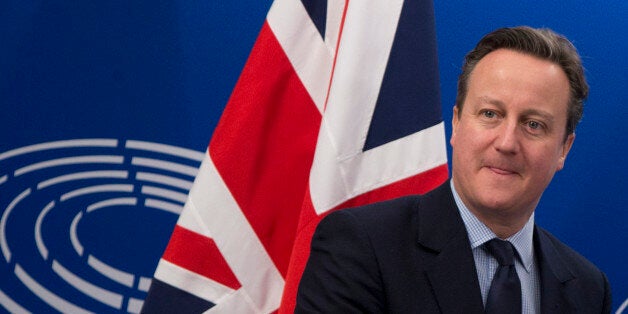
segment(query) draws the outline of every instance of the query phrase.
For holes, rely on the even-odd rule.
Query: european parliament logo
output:
[[[43,143],[17,148],[0,153],[0,305],[10,312],[23,313],[55,310],[74,313],[105,312],[139,312],[148,289],[154,269],[186,200],[204,153],[179,147],[145,141],[108,139],[76,139]]]

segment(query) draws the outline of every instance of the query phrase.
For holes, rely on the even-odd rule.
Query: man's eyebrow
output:
[[[555,117],[551,114],[542,110],[534,109],[528,109],[523,111],[523,115],[528,116],[539,116],[545,120],[549,122],[553,122],[555,119]]]
[[[525,116],[539,116],[548,121],[552,122],[556,119],[552,114],[543,110],[535,109],[528,109],[521,112]],[[488,96],[480,96],[479,99],[481,103],[489,104],[494,105],[500,108],[505,108],[505,103],[500,100],[492,98]]]
[[[502,101],[486,96],[483,96],[479,97],[480,102],[483,103],[491,104],[500,107],[505,107],[505,105]]]

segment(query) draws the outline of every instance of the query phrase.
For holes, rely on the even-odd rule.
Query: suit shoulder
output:
[[[375,234],[379,235],[386,234],[390,237],[400,236],[398,237],[415,236],[420,221],[419,216],[429,217],[429,221],[444,221],[451,222],[453,217],[458,215],[448,181],[423,195],[416,194],[410,195],[357,207],[343,209],[332,213],[321,222],[324,224],[326,219],[337,220],[341,220],[347,223],[355,223]]]
[[[359,221],[368,225],[375,224],[387,224],[396,221],[406,221],[413,216],[414,213],[421,198],[419,195],[410,195],[375,203],[370,204],[358,207],[349,208],[341,210],[333,214],[340,215],[344,214],[352,216]]]
[[[609,282],[605,274],[595,265],[583,256],[562,242],[547,231],[537,226],[535,234],[535,241],[539,241],[534,245],[541,245],[540,255],[542,267],[548,265],[546,271],[550,271],[562,282],[569,282],[572,296],[578,305],[575,307],[584,312],[599,313],[610,313],[611,303],[612,297]]]
[[[573,249],[553,235],[548,231],[542,228],[537,226],[537,229],[541,236],[548,240],[552,245],[552,246],[565,263],[568,263],[572,270],[581,273],[586,273],[590,275],[594,274],[597,275],[602,274],[598,267],[591,262],[585,257]]]
[[[316,228],[318,234],[327,234],[331,235],[340,232],[354,232],[365,235],[373,241],[378,242],[383,239],[397,239],[410,237],[415,233],[413,232],[416,219],[417,207],[421,197],[417,195],[412,195],[375,203],[358,207],[342,209],[331,213],[320,222]]]

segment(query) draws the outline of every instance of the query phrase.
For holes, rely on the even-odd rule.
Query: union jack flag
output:
[[[448,176],[444,126],[441,115],[433,5],[431,0],[348,1],[294,0],[275,0],[215,131],[187,202],[156,271],[143,312],[214,312],[247,313],[292,312],[299,279],[309,254],[309,243],[316,225],[326,214],[344,207],[355,206],[413,193],[424,193],[444,182]]]

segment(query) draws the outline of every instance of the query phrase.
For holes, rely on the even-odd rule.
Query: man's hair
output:
[[[536,29],[525,26],[498,29],[484,36],[478,43],[475,48],[466,55],[460,76],[459,75],[456,102],[460,115],[468,90],[468,82],[472,72],[479,61],[489,53],[499,49],[509,49],[549,61],[560,66],[568,78],[570,90],[567,115],[566,136],[574,132],[577,125],[582,118],[584,101],[588,95],[589,88],[584,75],[584,71],[580,57],[576,49],[568,39],[549,29]]]

